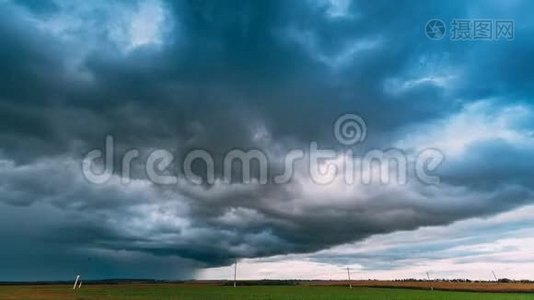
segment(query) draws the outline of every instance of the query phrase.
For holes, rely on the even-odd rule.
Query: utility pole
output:
[[[89,259],[88,257],[87,262],[85,266],[83,271],[82,269],[82,273],[76,275],[75,281],[73,286],[73,290],[81,288],[82,284],[81,274],[82,275],[87,276],[89,266],[90,258]]]
[[[78,282],[80,278],[80,275],[77,275],[73,286],[73,290],[75,290],[77,288]]]
[[[427,277],[430,282],[430,287],[431,291],[433,291],[433,287],[432,280],[431,280],[428,272],[426,272]]]
[[[492,271],[493,277],[494,277],[496,282],[498,282],[499,281],[494,271]]]
[[[237,265],[237,259],[234,264],[234,285],[233,285],[235,289],[236,285],[236,281]]]
[[[347,268],[347,272],[348,278],[349,288],[353,289],[352,288],[350,273],[350,270],[348,266]]]

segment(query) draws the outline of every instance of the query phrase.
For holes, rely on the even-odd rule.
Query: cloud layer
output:
[[[6,241],[1,253],[10,258],[0,273],[0,280],[65,279],[78,272],[91,257],[90,277],[192,278],[198,268],[224,266],[237,259],[313,253],[317,263],[333,263],[339,257],[334,252],[320,252],[341,245],[369,240],[378,235],[395,238],[395,232],[416,230],[426,226],[444,226],[460,220],[494,215],[532,204],[534,131],[530,57],[534,49],[533,22],[528,14],[533,4],[521,1],[506,4],[497,2],[403,3],[334,1],[205,2],[191,1],[96,1],[75,3],[57,0],[35,3],[31,1],[0,1],[0,80],[0,203],[1,237]],[[283,166],[283,154],[294,148],[306,149],[313,140],[323,148],[346,150],[332,135],[332,123],[342,113],[356,113],[366,119],[368,138],[353,150],[359,154],[371,149],[400,148],[411,157],[429,146],[443,152],[446,159],[438,171],[442,182],[436,186],[410,180],[407,185],[313,184],[304,165],[296,164],[296,176],[287,184],[250,185],[217,181],[212,185],[196,185],[181,179],[173,186],[150,183],[140,163],[134,163],[130,185],[120,181],[120,156],[130,149],[138,149],[144,159],[153,149],[167,149],[182,158],[191,149],[204,149],[213,154],[219,166],[223,155],[233,149],[260,149],[268,154],[273,171]],[[472,42],[432,41],[424,36],[424,24],[433,17],[448,20],[456,18],[515,19],[515,41]],[[106,135],[113,135],[116,145],[115,176],[103,186],[90,183],[82,176],[81,163],[85,154],[94,149],[102,149]],[[343,262],[367,268],[402,268],[409,253],[401,253],[399,258],[384,255],[380,261],[370,261],[356,252]],[[436,243],[461,243],[430,232]],[[528,230],[530,222],[517,226]]]

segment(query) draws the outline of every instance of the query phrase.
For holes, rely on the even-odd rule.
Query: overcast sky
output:
[[[64,0],[22,1],[0,0],[0,280],[68,280],[81,273],[84,278],[160,278],[165,279],[232,278],[230,264],[239,259],[239,278],[345,278],[344,267],[351,266],[355,278],[401,278],[426,276],[492,279],[491,269],[501,277],[534,279],[534,64],[531,57],[534,52],[534,3],[527,1],[358,1],[333,0],[271,1],[70,1]],[[440,181],[428,184],[410,172],[406,183],[357,182],[351,185],[337,178],[328,184],[314,182],[304,160],[294,165],[295,174],[283,185],[272,180],[283,168],[285,155],[295,149],[309,150],[312,142],[324,149],[354,152],[352,157],[376,150],[398,149],[407,157],[410,167],[421,150],[434,149],[445,158],[430,174]],[[261,185],[256,164],[252,183],[223,181],[223,157],[233,149],[262,151],[268,157],[269,181]],[[494,33],[497,20],[514,20],[513,39],[455,41],[452,29],[454,19],[490,21]],[[82,171],[82,161],[91,150],[104,149],[106,136],[114,137],[113,175],[100,185],[90,181]],[[215,166],[214,181],[197,184],[183,177],[181,163],[188,153],[199,148],[213,156]],[[346,146],[332,132],[337,117],[348,113],[360,116],[367,131],[359,143]],[[171,183],[154,182],[145,171],[147,158],[158,148],[174,154],[174,161],[157,173],[177,179]],[[447,29],[442,39],[429,39],[424,28],[430,19],[442,19]],[[126,184],[121,160],[131,148],[139,151]],[[194,174],[204,174],[206,167],[193,163]],[[339,166],[341,158],[321,163]],[[95,160],[95,168],[103,167],[104,160]]]

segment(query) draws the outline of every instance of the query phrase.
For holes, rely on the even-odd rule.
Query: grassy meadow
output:
[[[10,286],[0,286],[0,299],[52,299],[56,300],[71,299],[129,299],[146,300],[150,299],[187,300],[239,300],[243,299],[258,300],[284,300],[295,299],[326,300],[378,300],[382,299],[411,300],[423,299],[432,300],[462,300],[466,299],[503,300],[534,300],[534,294],[523,293],[488,293],[445,291],[435,291],[411,289],[389,288],[373,288],[357,287],[350,289],[346,287],[324,286],[246,286],[234,288],[227,286],[202,285],[164,284],[116,284],[114,285],[87,285],[78,290],[74,291],[68,285]]]

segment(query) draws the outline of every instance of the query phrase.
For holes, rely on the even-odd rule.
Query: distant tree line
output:
[[[290,286],[299,285],[301,281],[297,280],[270,280],[264,279],[266,280],[253,280],[237,281],[237,286],[279,286],[281,285],[286,286]],[[226,286],[233,286],[234,282],[232,281],[227,281],[223,284]]]

